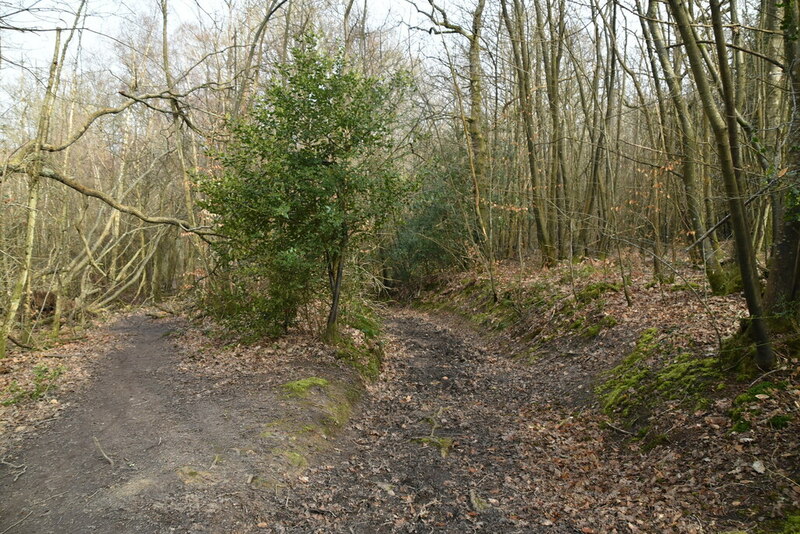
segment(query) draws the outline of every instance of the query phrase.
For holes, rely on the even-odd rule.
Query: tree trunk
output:
[[[737,260],[741,274],[751,322],[750,332],[757,349],[756,364],[763,369],[773,368],[775,357],[766,327],[760,287],[758,280],[749,226],[741,195],[739,158],[735,102],[720,13],[718,0],[711,0],[712,17],[722,85],[725,114],[724,118],[717,107],[704,66],[704,61],[683,0],[668,0],[671,10],[684,43],[697,89],[703,105],[703,109],[710,122],[715,138],[733,226]]]
[[[533,201],[531,208],[533,215],[535,229],[545,265],[550,265],[555,262],[557,254],[550,238],[544,216],[545,197],[542,191],[537,160],[538,156],[534,142],[536,136],[534,123],[531,81],[531,62],[527,36],[524,31],[525,12],[520,0],[514,0],[514,18],[513,22],[508,12],[507,0],[503,0],[501,4],[505,23],[510,36],[516,75],[517,89],[519,94],[528,166],[529,168]]]
[[[31,271],[38,213],[37,209],[38,205],[41,185],[41,172],[43,164],[43,156],[42,147],[47,141],[48,135],[60,70],[59,57],[61,42],[61,30],[57,30],[55,48],[50,68],[48,83],[39,118],[36,137],[29,153],[26,158],[26,172],[28,176],[28,190],[26,231],[23,260],[11,295],[8,309],[0,331],[0,358],[5,358],[7,349],[7,340],[13,327]]]
[[[682,181],[686,198],[693,240],[705,235],[705,223],[704,210],[699,188],[695,162],[699,161],[698,138],[687,103],[684,97],[680,81],[671,63],[658,19],[657,4],[655,0],[650,0],[647,16],[654,45],[670,92],[670,96],[680,124],[682,171]],[[714,293],[721,293],[726,284],[719,260],[708,240],[702,240],[699,245],[708,281]]]
[[[800,110],[793,104],[786,142],[788,149],[785,162],[787,171],[782,179],[785,183],[779,188],[788,191],[782,195],[777,195],[779,203],[774,206],[775,232],[772,254],[769,265],[769,275],[765,296],[766,307],[774,325],[780,328],[788,327],[800,314],[800,207],[796,192],[800,178]],[[784,8],[784,46],[786,58],[789,94],[789,102],[797,102],[800,98],[800,45],[796,37],[800,24],[800,9],[796,3],[785,3]]]

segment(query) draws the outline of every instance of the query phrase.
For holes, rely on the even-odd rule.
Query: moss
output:
[[[599,335],[603,328],[602,324],[596,324],[589,327],[581,333],[582,336],[588,338],[593,338]]]
[[[347,363],[359,372],[363,379],[370,381],[377,379],[381,372],[383,360],[383,347],[381,343],[369,342],[365,344],[357,345],[351,341],[347,340],[341,340],[336,353],[337,358]]]
[[[255,488],[277,492],[278,489],[284,487],[282,483],[274,479],[265,477],[258,476],[254,476],[250,481],[250,485]]]
[[[326,408],[327,415],[324,419],[322,424],[326,434],[332,434],[342,427],[349,421],[352,410],[352,406],[350,402],[346,400],[339,402],[333,402],[327,405]]]
[[[617,366],[607,373],[607,380],[595,389],[604,412],[610,415],[617,414],[627,418],[636,412],[649,409],[655,403],[667,400],[678,400],[696,408],[708,403],[703,394],[719,382],[722,375],[718,360],[714,358],[697,358],[689,353],[679,354],[669,363],[660,369],[651,369],[647,361],[660,350],[657,337],[658,331],[650,328],[641,335],[634,350]]]
[[[608,414],[621,411],[623,416],[627,417],[630,412],[630,408],[637,402],[638,392],[642,384],[651,374],[649,368],[644,365],[643,361],[651,356],[655,351],[657,347],[656,337],[658,329],[648,329],[641,334],[634,350],[623,359],[621,363],[607,373],[608,379],[598,386],[595,390],[599,397],[603,410]]]
[[[175,471],[178,477],[184,484],[191,485],[200,485],[212,483],[214,482],[214,476],[210,472],[197,469],[191,466],[182,466]]]
[[[608,291],[618,292],[621,288],[619,284],[614,284],[606,282],[596,282],[588,285],[576,294],[576,298],[579,302],[586,303],[595,300]]]
[[[636,440],[644,440],[649,434],[651,430],[651,426],[650,425],[647,425],[640,427],[637,431],[633,439]]]
[[[786,389],[787,385],[785,382],[773,383],[769,381],[762,381],[752,386],[735,398],[732,404],[732,408],[729,413],[733,423],[733,432],[741,432],[749,430],[752,426],[751,418],[759,416],[762,411],[756,406],[760,400],[758,395],[768,395],[773,391]],[[790,417],[788,416],[775,416],[778,418],[775,422],[777,426],[773,426],[771,420],[767,422],[772,428],[777,429],[785,427],[788,423],[789,419],[783,421],[783,417]]]
[[[304,398],[308,396],[312,388],[326,388],[330,385],[327,379],[316,377],[307,378],[282,384],[281,387],[285,392],[286,396],[291,397]]]
[[[766,524],[760,525],[757,534],[800,534],[800,511],[795,511],[790,513],[782,520],[771,521]]]
[[[599,335],[602,330],[607,328],[611,328],[617,325],[617,321],[614,317],[610,315],[606,315],[597,323],[587,327],[581,332],[581,336],[591,339]]]
[[[669,440],[665,434],[656,434],[646,441],[644,443],[642,446],[642,452],[649,452],[658,447],[668,444]]]
[[[365,338],[369,340],[374,339],[380,336],[382,327],[380,319],[373,310],[360,303],[347,311],[344,315],[344,321],[347,325],[360,331],[364,334]]]
[[[755,363],[756,353],[755,346],[746,330],[746,324],[744,324],[738,333],[724,340],[723,341],[720,353],[720,359],[724,369],[733,374],[740,381],[748,381],[762,373]]]
[[[291,466],[296,468],[303,469],[308,466],[308,461],[305,456],[295,451],[286,450],[278,452],[285,458]]]
[[[740,271],[737,263],[733,261],[726,261],[721,264],[720,270],[716,271],[708,271],[707,275],[713,295],[722,296],[743,291],[743,285]]]
[[[506,291],[503,295],[497,302],[493,302],[490,295],[487,295],[487,302],[480,307],[478,312],[469,317],[470,321],[488,329],[496,331],[503,331],[518,324],[521,318],[520,312],[510,291]]]
[[[738,419],[733,425],[731,430],[735,433],[741,433],[746,432],[750,430],[752,426],[749,421],[742,419]]]
[[[57,387],[57,380],[67,369],[63,366],[58,366],[52,369],[42,363],[34,366],[32,370],[33,378],[31,387],[27,389],[22,387],[15,380],[2,391],[7,396],[0,403],[5,406],[13,405],[25,400],[37,400],[45,396],[48,392]]]
[[[541,347],[539,345],[535,345],[527,348],[513,355],[513,358],[518,361],[520,361],[528,365],[532,365],[539,361],[543,355],[540,351]]]
[[[783,429],[787,427],[789,423],[792,419],[791,415],[784,414],[780,414],[772,417],[768,420],[768,424],[772,429],[777,430]]]
[[[800,513],[794,513],[796,514],[789,515],[786,520],[781,531],[781,534],[800,534]]]
[[[785,390],[787,385],[785,382],[773,383],[769,381],[762,381],[754,385],[734,399],[733,406],[739,406],[755,402],[759,400],[757,396],[758,395],[768,394],[775,390]]]
[[[701,290],[701,286],[699,284],[691,282],[684,282],[682,283],[674,284],[669,286],[669,291],[675,292],[682,291],[696,291]]]
[[[581,264],[577,263],[579,257],[577,255],[574,261],[576,262],[575,267],[569,272],[560,277],[558,281],[559,284],[569,284],[576,280],[588,278],[599,270],[596,267],[590,264],[586,263]]]
[[[439,449],[440,453],[443,458],[447,457],[454,443],[454,439],[448,437],[425,436],[427,437],[416,438],[412,440],[425,445],[432,445]]]
[[[706,384],[719,379],[722,375],[719,365],[719,361],[715,358],[696,358],[691,354],[686,353],[678,356],[673,362],[658,373],[656,379],[657,385],[655,389],[669,399],[674,399],[686,396],[695,396]]]

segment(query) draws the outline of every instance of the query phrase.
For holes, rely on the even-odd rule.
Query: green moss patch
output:
[[[792,419],[792,416],[787,414],[779,414],[772,417],[768,419],[767,423],[772,429],[777,430],[781,430],[787,427],[789,423]]]
[[[32,368],[33,379],[29,387],[22,387],[18,382],[14,381],[3,391],[5,397],[0,403],[5,406],[13,405],[26,400],[37,400],[43,397],[50,391],[56,388],[58,379],[65,371],[65,367],[61,366],[50,368],[43,364],[38,364]]]
[[[595,391],[599,398],[603,410],[607,413],[621,412],[623,416],[627,417],[631,409],[641,398],[639,392],[647,378],[651,376],[651,371],[645,362],[658,348],[657,339],[658,329],[649,329],[644,331],[637,342],[634,350],[623,359],[621,363],[608,372],[606,381],[599,385]]]
[[[454,443],[454,439],[447,437],[425,436],[427,437],[414,438],[413,441],[426,445],[437,447],[443,459],[448,456]]]
[[[214,475],[210,472],[198,469],[192,466],[184,466],[177,469],[176,473],[179,479],[186,485],[206,485],[215,482]]]
[[[587,303],[597,299],[605,293],[611,291],[616,292],[620,291],[621,287],[619,284],[614,284],[606,282],[596,282],[588,285],[575,294],[576,298],[579,302]]]
[[[286,396],[290,397],[303,398],[308,397],[312,388],[318,388],[323,389],[329,387],[329,381],[323,378],[315,377],[306,378],[282,384],[281,387],[285,392]]]
[[[273,453],[284,458],[290,466],[300,469],[304,469],[309,465],[308,461],[304,455],[292,450],[274,449]]]
[[[666,350],[659,347],[657,329],[648,329],[641,334],[634,350],[623,359],[621,363],[607,373],[605,381],[595,389],[605,414],[619,416],[626,419],[641,411],[646,411],[654,404],[668,400],[676,400],[696,406],[704,400],[703,395],[710,385],[722,379],[722,372],[717,358],[698,358],[689,353],[681,353],[659,368],[658,363],[654,361],[656,356]]]
[[[336,353],[337,358],[347,363],[357,370],[364,380],[371,381],[377,379],[381,372],[384,353],[382,343],[367,342],[366,344],[357,344],[349,340],[341,340]]]
[[[761,526],[756,532],[758,534],[800,534],[800,511],[796,511],[788,514],[784,520],[769,521]]]
[[[761,403],[766,400],[776,392],[785,390],[788,385],[784,382],[775,383],[768,381],[762,381],[752,386],[735,398],[729,413],[732,421],[732,432],[745,432],[755,427],[759,416],[763,417]],[[784,414],[775,414],[766,421],[767,426],[773,430],[781,430],[787,427],[792,419],[792,415]]]
[[[743,285],[740,271],[737,263],[733,261],[726,261],[721,264],[719,271],[707,273],[710,286],[714,295],[722,296],[743,291]]]
[[[336,357],[357,369],[363,380],[374,381],[380,374],[384,357],[383,345],[380,337],[382,332],[380,319],[373,309],[360,305],[345,313],[345,323],[350,327],[358,331],[363,335],[363,339],[356,339],[352,337],[343,336],[338,340]]]
[[[673,292],[686,291],[698,291],[702,289],[700,285],[696,283],[690,282],[683,282],[675,284],[669,286],[668,290]]]
[[[676,399],[688,396],[694,396],[713,381],[722,379],[722,373],[720,369],[719,362],[716,358],[695,358],[691,353],[685,353],[680,355],[657,374],[655,390],[667,399]]]
[[[585,338],[590,339],[597,337],[604,329],[611,328],[618,324],[617,320],[612,315],[606,315],[599,321],[584,328],[580,333],[581,336]]]
[[[720,353],[720,359],[723,366],[726,370],[735,375],[736,379],[740,381],[744,381],[749,380],[761,373],[760,369],[755,365],[756,349],[749,335],[743,330],[723,341]]]

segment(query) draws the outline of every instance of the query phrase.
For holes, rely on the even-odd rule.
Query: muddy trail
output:
[[[136,316],[122,320],[114,329],[127,343],[101,360],[90,384],[51,425],[33,434],[8,454],[0,468],[0,533],[116,532],[120,533],[203,532],[580,532],[573,519],[581,513],[562,496],[592,483],[573,479],[564,469],[566,462],[588,471],[601,465],[588,436],[570,430],[571,408],[550,403],[532,383],[543,383],[541,369],[520,364],[485,347],[475,333],[446,326],[440,319],[409,311],[395,311],[387,321],[387,358],[384,375],[368,389],[346,423],[333,435],[313,434],[327,399],[287,400],[277,385],[300,376],[321,376],[344,383],[354,378],[335,366],[302,359],[300,373],[274,366],[260,374],[219,381],[180,368],[183,356],[169,336],[183,323]],[[290,420],[302,426],[302,432],[284,430]],[[629,519],[623,511],[611,510],[623,525]],[[574,442],[586,444],[585,450],[574,450]]]

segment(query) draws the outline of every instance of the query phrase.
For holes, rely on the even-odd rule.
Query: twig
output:
[[[36,350],[36,348],[32,346],[27,345],[17,340],[17,339],[10,335],[6,336],[11,342],[20,347],[29,350]]]
[[[92,499],[96,494],[100,492],[102,488],[99,488],[92,494],[87,497],[85,497],[84,501],[88,503],[88,501]]]
[[[36,506],[43,504],[55,498],[60,497],[69,492],[66,491],[64,492],[52,495],[42,500],[31,503],[32,504]]]
[[[98,440],[94,435],[93,439],[96,446],[99,451],[102,455],[110,464],[113,469],[114,463],[114,461],[105,453],[100,444]]]
[[[800,489],[800,483],[789,477],[777,471],[778,467],[773,465],[776,469],[771,469],[765,466],[766,471],[779,477],[785,480]]]
[[[27,464],[22,470],[15,474],[14,480],[12,481],[16,482],[21,476],[27,472]]]
[[[15,473],[15,476],[13,480],[15,482],[24,474],[27,472],[28,466],[24,464],[18,465],[13,464],[5,460],[5,458],[1,458],[0,463],[1,463],[10,467],[15,470],[19,470],[19,472]]]
[[[764,379],[767,376],[778,371],[780,371],[784,369],[782,368],[777,368],[763,374],[755,379],[748,387],[748,388],[752,387],[757,383]]]
[[[8,532],[13,528],[17,526],[23,522],[29,517],[32,515],[33,511],[31,511],[23,518],[17,522],[13,524],[0,533],[1,534],[5,534]]]
[[[631,432],[616,426],[610,423],[606,422],[605,424],[610,428],[619,432],[629,435],[635,435]]]
[[[21,469],[27,466],[23,465],[25,464],[17,465],[13,464],[7,461],[4,456],[4,458],[0,459],[0,463],[11,467],[14,469]]]

